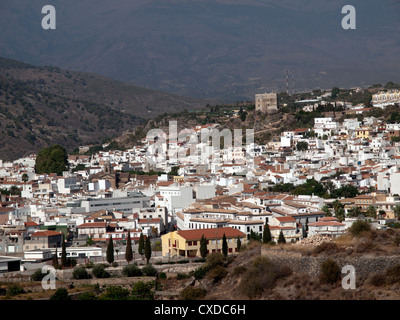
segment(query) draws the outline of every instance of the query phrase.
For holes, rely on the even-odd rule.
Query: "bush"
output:
[[[363,232],[366,232],[371,230],[371,227],[369,222],[365,220],[357,220],[350,226],[348,230],[352,236],[357,237],[361,236]]]
[[[375,273],[369,276],[368,283],[373,286],[380,287],[385,285],[386,283],[386,275],[384,274],[379,273]]]
[[[18,285],[12,285],[7,288],[7,295],[12,296],[14,296],[25,293],[24,289],[20,286]]]
[[[328,254],[332,254],[338,252],[339,249],[338,248],[337,244],[332,242],[324,242],[314,248],[313,253],[316,254],[324,253]]]
[[[100,264],[96,265],[95,265],[92,270],[92,274],[97,278],[109,278],[110,276],[110,274],[105,270],[105,266]]]
[[[124,267],[122,272],[125,276],[130,277],[138,277],[143,275],[142,270],[135,264],[131,265],[129,265]]]
[[[140,282],[136,282],[133,286],[132,293],[133,298],[137,300],[149,300],[154,299],[154,294],[152,290],[154,284],[153,282],[149,282],[145,283],[142,281],[138,281]]]
[[[154,267],[150,264],[149,264],[142,268],[142,270],[143,274],[147,276],[155,276],[157,272],[156,268]]]
[[[83,292],[85,293],[80,293],[78,296],[78,300],[97,300],[97,297],[95,293],[91,292]]]
[[[90,276],[86,269],[87,268],[82,267],[79,267],[75,268],[72,275],[74,279],[86,279],[90,278]]]
[[[101,297],[102,300],[126,300],[129,298],[129,294],[130,294],[129,290],[121,287],[122,286],[109,286]]]
[[[67,289],[63,288],[58,288],[55,293],[50,297],[50,300],[60,300],[58,301],[65,300],[70,300],[71,298],[69,297]]]
[[[158,276],[159,279],[167,279],[167,276],[165,272],[160,272]]]
[[[386,275],[387,283],[390,284],[396,283],[400,282],[400,264],[396,265],[395,265],[386,269]]]
[[[207,277],[213,281],[213,284],[217,283],[223,279],[228,273],[228,271],[222,266],[218,265],[210,270],[207,274]]]
[[[337,282],[341,277],[341,271],[338,265],[333,259],[329,258],[328,258],[321,264],[319,278],[322,283],[333,284]]]
[[[190,275],[186,273],[177,273],[176,279],[179,280],[186,279],[190,277]]]
[[[240,275],[247,271],[247,268],[244,266],[238,266],[234,268],[233,271],[233,275],[236,276]]]
[[[193,271],[191,271],[190,275],[192,275],[196,280],[200,280],[204,278],[207,272],[207,269],[204,267],[200,267],[198,268]]]
[[[265,290],[272,289],[275,285],[276,281],[280,278],[284,277],[292,273],[291,269],[285,266],[284,268],[270,261],[265,257],[257,257],[254,261],[252,265],[246,270],[242,269],[241,271],[244,271],[241,281],[238,288],[240,292],[246,296],[251,299],[255,298],[261,295]]]
[[[206,293],[207,293],[206,289],[198,287],[195,287],[189,286],[187,287],[181,291],[180,296],[181,299],[184,300],[196,300],[205,297]]]
[[[211,269],[217,266],[223,265],[225,260],[225,259],[222,253],[216,252],[214,252],[206,256],[206,268]]]
[[[47,273],[42,273],[42,271],[43,270],[39,269],[37,270],[32,274],[31,279],[33,281],[42,281],[46,274]]]

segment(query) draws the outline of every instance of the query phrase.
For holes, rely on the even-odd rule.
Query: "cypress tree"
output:
[[[200,254],[203,259],[207,256],[207,240],[204,236],[203,234],[200,240]]]
[[[263,243],[268,243],[272,241],[272,238],[270,230],[268,223],[265,223],[263,234]]]
[[[106,254],[106,258],[107,262],[111,264],[112,263],[114,262],[114,254],[113,239],[111,235],[109,241],[107,248]]]
[[[67,263],[66,250],[65,238],[63,234],[62,245],[61,262],[62,268],[67,267]]]
[[[222,240],[222,252],[225,257],[227,257],[228,253],[228,247],[227,240],[224,232]]]
[[[150,240],[149,237],[146,237],[145,246],[144,250],[146,261],[147,259],[147,263],[148,265],[151,257],[151,255],[152,253]]]
[[[237,251],[240,252],[241,248],[241,241],[239,235],[237,238]]]
[[[282,230],[281,230],[279,235],[278,242],[280,244],[286,243],[286,240],[283,234]]]
[[[128,263],[133,260],[133,256],[132,245],[131,240],[130,233],[128,230],[128,237],[126,247],[125,258]]]
[[[56,247],[56,251],[54,256],[53,257],[52,263],[53,267],[57,269],[59,265],[58,264],[58,254],[57,249]]]
[[[142,233],[141,232],[138,246],[138,250],[139,254],[143,255],[144,253],[144,237]]]

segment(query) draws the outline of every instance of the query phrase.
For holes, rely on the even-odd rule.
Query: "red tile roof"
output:
[[[183,230],[177,231],[179,235],[186,239],[187,240],[200,240],[203,234],[208,240],[213,239],[222,239],[224,233],[227,239],[228,238],[246,237],[246,235],[242,232],[236,229],[228,227],[225,227],[221,228],[200,229],[192,230]]]
[[[32,237],[46,237],[59,235],[63,234],[60,232],[48,230],[44,230],[46,231],[38,231],[32,234]]]

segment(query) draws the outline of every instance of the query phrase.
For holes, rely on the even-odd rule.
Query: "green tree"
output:
[[[67,262],[66,251],[66,247],[65,238],[63,234],[62,245],[61,260],[61,264],[63,268],[67,267]]]
[[[227,257],[228,253],[228,246],[226,236],[224,232],[222,240],[222,252],[225,257]]]
[[[150,239],[149,237],[148,237],[146,237],[144,252],[147,263],[148,265],[150,260],[152,252],[151,246]]]
[[[278,244],[282,244],[286,243],[286,240],[283,234],[282,230],[281,229],[278,239]]]
[[[333,87],[331,93],[332,100],[333,99],[335,99],[338,95],[340,91],[341,90],[337,87]]]
[[[319,278],[322,283],[326,283],[333,284],[337,282],[340,278],[341,274],[341,271],[338,265],[333,259],[329,258],[328,258],[321,264],[320,269],[320,271]]]
[[[352,207],[348,210],[348,214],[346,214],[350,217],[357,217],[362,213],[361,209],[362,208],[358,206],[354,206]]]
[[[133,259],[132,243],[131,242],[130,232],[128,230],[128,235],[126,247],[125,258],[128,263],[129,264]]]
[[[237,238],[237,251],[240,252],[241,248],[241,241],[239,235]]]
[[[114,250],[113,239],[111,235],[110,237],[107,248],[106,254],[106,258],[107,262],[111,264],[112,263],[114,262]]]
[[[69,296],[67,289],[63,288],[58,288],[55,293],[50,297],[50,300],[71,300],[71,298]]]
[[[44,173],[50,174],[51,173],[55,173],[61,175],[63,171],[68,170],[68,156],[66,150],[62,146],[58,145],[53,145],[53,146],[46,148],[41,149],[37,154],[35,166],[35,172],[39,174]]]
[[[264,226],[262,241],[264,243],[270,243],[272,240],[272,238],[269,226],[267,222],[266,222]]]
[[[298,143],[297,141],[296,148],[299,151],[304,151],[308,149],[308,143],[305,141],[299,141]]]
[[[52,263],[53,267],[57,269],[59,266],[58,262],[58,258],[57,247],[54,256],[53,254]]]
[[[24,173],[22,176],[22,181],[26,183],[29,179],[29,178],[28,174]]]
[[[207,254],[207,240],[204,236],[203,234],[200,240],[200,254],[203,259],[206,258]]]
[[[140,235],[138,247],[138,250],[139,254],[143,255],[144,253],[144,247],[145,243],[144,240],[144,236],[142,232]]]
[[[367,232],[371,230],[371,226],[369,222],[365,220],[358,220],[354,222],[353,222],[351,226],[348,229],[348,230],[352,236],[356,237],[360,236],[363,232]]]
[[[88,236],[86,242],[86,243],[88,246],[92,246],[94,243],[94,242],[92,238]]]
[[[326,213],[324,214],[328,217],[332,216],[332,214],[330,208],[326,205],[324,205],[321,210]]]

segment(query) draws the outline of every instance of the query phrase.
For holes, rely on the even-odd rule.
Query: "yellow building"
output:
[[[357,128],[356,131],[356,137],[362,139],[368,139],[370,137],[371,129],[369,128]]]
[[[228,255],[238,252],[237,247],[237,242],[238,236],[243,246],[247,243],[247,238],[246,234],[236,229],[229,227],[225,227],[223,228],[217,228],[173,231],[161,236],[162,246],[162,255],[172,257],[176,256],[189,257],[200,257],[200,239],[204,236],[207,240],[207,253],[216,252],[222,252],[222,241],[224,233],[227,240],[228,248]]]

